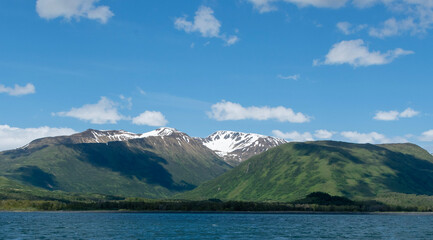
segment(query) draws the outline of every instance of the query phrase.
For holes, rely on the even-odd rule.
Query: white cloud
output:
[[[236,43],[240,40],[239,37],[232,35],[234,36],[231,36],[227,38],[223,38],[226,43],[226,46],[230,46]]]
[[[264,13],[273,11],[277,10],[277,7],[272,4],[278,0],[246,0],[249,1],[252,5],[253,3],[253,7],[259,11],[260,13]]]
[[[188,33],[198,31],[196,32],[200,32],[203,37],[219,37],[221,24],[218,19],[214,18],[213,11],[210,7],[202,6],[196,11],[196,14],[194,18],[194,22],[189,21],[184,17],[177,18],[175,21],[175,27],[180,30],[183,30]]]
[[[29,83],[24,86],[20,86],[16,84],[15,84],[13,88],[4,86],[5,85],[0,84],[0,93],[6,93],[12,96],[19,96],[24,95],[31,94],[35,93],[35,87],[33,84]]]
[[[399,112],[397,111],[378,111],[374,117],[372,117],[376,120],[386,121],[390,121],[397,120],[399,115]]]
[[[224,100],[220,102],[215,104],[211,106],[212,111],[208,114],[210,118],[215,119],[219,121],[252,119],[255,120],[264,120],[275,119],[281,122],[303,123],[311,121],[309,117],[300,112],[296,113],[290,108],[286,108],[281,106],[277,107],[267,107],[269,106],[259,107],[254,106],[248,107],[244,107],[237,103],[228,102]]]
[[[127,119],[119,113],[117,108],[117,104],[105,97],[101,97],[98,103],[94,104],[87,104],[79,108],[73,108],[69,111],[56,113],[55,115],[65,117],[71,117],[90,122],[94,124],[104,124],[109,123],[114,124],[118,122],[116,121]]]
[[[361,66],[380,65],[387,64],[391,62],[398,57],[415,53],[398,48],[394,50],[390,50],[385,53],[381,53],[380,51],[370,51],[366,45],[365,47],[364,41],[360,39],[354,40],[344,41],[334,44],[330,51],[326,56],[324,62],[316,60],[312,63],[315,65],[325,64],[328,65],[333,65],[348,64],[356,67]]]
[[[269,12],[277,10],[276,3],[283,2],[295,4],[299,7],[308,7],[308,6],[320,8],[339,8],[343,7],[350,1],[356,7],[364,9],[379,4],[383,4],[394,16],[386,20],[379,26],[370,28],[369,32],[370,36],[382,38],[409,33],[413,35],[418,34],[425,34],[429,29],[433,28],[433,0],[247,0],[249,2],[261,13]],[[367,27],[367,25],[352,26],[346,22],[342,22],[338,27],[344,33],[348,35],[361,30]]]
[[[332,132],[327,130],[320,129],[322,130],[316,130],[314,134],[315,137],[321,139],[331,139],[335,133],[336,132]]]
[[[132,123],[138,125],[143,125],[154,126],[158,127],[161,126],[165,126],[168,122],[164,116],[161,112],[153,111],[145,111],[138,116],[132,119]]]
[[[346,131],[340,133],[341,135],[350,141],[358,143],[370,143],[375,144],[380,143],[390,143],[403,142],[407,142],[406,138],[398,137],[392,138],[388,138],[384,135],[376,132],[365,133],[361,133],[354,131]]]
[[[374,37],[383,38],[391,36],[400,35],[407,31],[413,31],[413,33],[417,33],[417,26],[413,19],[409,18],[401,20],[397,20],[394,18],[390,18],[383,23],[381,28],[378,28],[374,27],[370,29],[369,34],[369,35]]]
[[[342,7],[346,4],[347,0],[246,0],[251,3],[255,9],[257,9],[260,13],[264,13],[274,11],[278,9],[275,5],[276,2],[282,2],[291,3],[296,5],[299,7],[307,7],[309,6],[321,8],[338,8]]]
[[[348,35],[358,32],[368,27],[367,26],[366,24],[356,25],[358,26],[353,26],[351,23],[347,22],[338,22],[336,26],[343,34]]]
[[[312,134],[308,132],[302,133],[296,132],[298,131],[288,132],[284,133],[279,130],[273,130],[272,132],[275,137],[281,138],[285,139],[289,141],[301,142],[306,141],[314,141]]]
[[[382,4],[395,15],[402,15],[403,17],[398,19],[394,16],[383,22],[380,27],[372,27],[369,32],[371,36],[382,38],[399,35],[406,33],[409,33],[413,35],[418,34],[423,34],[433,27],[433,0],[353,0],[353,4],[358,7],[363,8],[370,7],[376,4]]]
[[[294,80],[296,81],[300,79],[300,74],[292,75],[284,76],[280,74],[277,76],[277,77],[281,79],[288,80]]]
[[[8,125],[0,125],[0,151],[21,147],[36,139],[46,137],[64,135],[70,135],[76,133],[73,129],[67,128],[52,128],[47,126],[36,128],[22,128],[12,127]]]
[[[321,130],[317,130],[313,133],[307,132],[302,133],[297,131],[287,132],[283,132],[279,130],[273,130],[272,132],[273,136],[291,141],[301,142],[306,141],[314,141],[317,139],[324,139],[331,140],[337,134],[343,137],[347,142],[364,143],[378,144],[389,143],[399,143],[408,142],[405,137],[398,137],[389,138],[382,134],[375,132],[365,133],[361,133],[354,131],[344,131],[339,133],[322,129]],[[425,141],[433,141],[433,130],[431,130],[423,135]],[[406,136],[407,137],[411,136]]]
[[[78,20],[81,18],[86,18],[99,21],[102,23],[106,23],[114,14],[110,10],[108,6],[96,6],[96,3],[100,0],[36,0],[36,10],[38,14],[41,18],[48,19],[52,19],[62,17],[68,20],[74,18]]]
[[[353,0],[352,3],[356,6],[360,8],[363,8],[370,7],[380,2],[382,0]]]
[[[174,24],[176,29],[185,31],[186,33],[199,32],[202,37],[213,38],[219,38],[225,41],[226,45],[229,46],[234,44],[239,41],[238,37],[233,35],[233,36],[226,37],[226,35],[220,33],[221,24],[219,20],[214,16],[214,11],[210,8],[205,6],[201,6],[196,12],[193,21],[188,21],[186,16],[182,17],[176,18]]]
[[[422,133],[421,137],[419,139],[422,141],[433,141],[433,129],[426,131]]]
[[[337,28],[342,32],[347,35],[351,34],[353,32],[350,30],[352,26],[349,22],[338,22],[337,24]]]
[[[283,0],[286,2],[293,3],[299,6],[300,7],[304,7],[311,6],[321,8],[338,8],[342,7],[346,4],[347,0]]]
[[[399,112],[394,110],[390,111],[378,111],[374,117],[372,118],[376,120],[387,121],[392,121],[397,120],[400,118],[411,118],[419,114],[419,112],[414,110],[410,108],[408,108],[403,111],[404,112]]]
[[[419,114],[420,112],[414,110],[410,108],[408,108],[406,109],[398,115],[401,117],[404,118],[410,118],[415,116]]]
[[[381,143],[388,142],[388,140],[385,136],[385,135],[377,133],[378,132],[365,133],[361,133],[353,131],[348,131],[344,132],[341,132],[341,135],[346,138],[353,142],[362,143]]]

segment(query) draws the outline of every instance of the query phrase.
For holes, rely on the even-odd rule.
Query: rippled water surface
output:
[[[345,215],[323,214],[216,214],[172,213],[115,213],[49,212],[34,212],[26,213],[2,212],[0,216],[0,239],[433,239],[433,215]]]

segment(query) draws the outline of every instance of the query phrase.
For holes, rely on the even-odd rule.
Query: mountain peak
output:
[[[139,138],[139,135],[134,133],[129,132],[122,130],[99,130],[89,129],[81,133],[75,134],[75,137],[81,137],[83,138],[82,142],[87,142],[104,143],[114,141],[125,141],[130,139]]]
[[[161,137],[168,136],[175,134],[186,134],[184,133],[183,133],[174,128],[164,127],[151,131],[146,133],[144,133],[140,136],[143,138],[147,137],[156,136],[157,138],[157,136]]]
[[[202,140],[204,145],[212,150],[221,157],[227,162],[233,165],[236,165],[252,156],[267,150],[271,148],[288,142],[285,140],[263,135],[252,133],[247,133],[221,130],[214,133],[210,135]]]

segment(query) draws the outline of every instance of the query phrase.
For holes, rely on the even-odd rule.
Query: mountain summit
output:
[[[287,143],[287,141],[273,137],[250,133],[246,133],[230,131],[217,131],[206,138],[202,139],[204,145],[215,152],[219,156],[223,158],[226,162],[233,166],[239,165],[243,161],[253,156],[268,150],[269,149],[278,146],[282,144]]]

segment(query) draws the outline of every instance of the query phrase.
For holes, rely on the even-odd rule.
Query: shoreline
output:
[[[147,214],[217,214],[215,215],[222,214],[275,214],[298,215],[433,215],[433,212],[337,212],[315,211],[139,211],[117,210],[80,210],[74,211],[70,210],[64,211],[48,211],[34,210],[36,211],[28,210],[0,210],[0,214],[5,213],[116,213]]]

